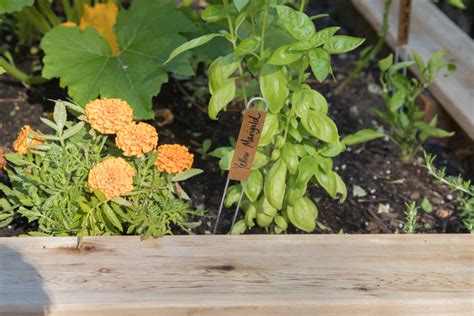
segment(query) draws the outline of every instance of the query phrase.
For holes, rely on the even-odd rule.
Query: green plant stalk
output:
[[[38,0],[38,3],[40,12],[44,14],[49,21],[49,22],[53,27],[61,23],[59,19],[56,15],[52,10],[50,5],[45,1],[47,0]]]
[[[265,37],[266,27],[268,16],[269,11],[268,13],[269,0],[265,0],[264,7],[264,12],[262,21],[261,40],[260,51],[260,55],[261,59],[263,57],[264,47]]]
[[[61,0],[61,3],[64,11],[66,15],[67,21],[70,21],[79,22],[79,20],[77,20],[77,17],[69,1],[70,0]]]
[[[51,30],[51,27],[48,22],[44,17],[35,7],[31,6],[32,7],[25,7],[23,11],[25,15],[26,20],[31,24],[36,27],[39,32],[43,34],[44,34]]]
[[[305,10],[306,4],[306,0],[302,0],[300,6],[299,11],[302,12]]]
[[[356,67],[349,75],[336,89],[334,93],[339,95],[345,88],[351,84],[353,80],[359,76],[360,74],[377,55],[383,47],[388,32],[389,26],[389,13],[392,2],[392,0],[385,0],[384,3],[383,19],[382,28],[378,35],[378,39],[375,46],[359,61]]]
[[[236,36],[234,27],[230,16],[230,12],[228,8],[228,0],[224,0],[224,6],[227,13],[227,17],[228,25],[232,39],[232,44],[234,51],[236,48],[237,36]],[[243,76],[244,74],[242,66],[240,62],[239,63],[238,67],[239,73],[239,78],[244,99],[245,105],[248,103],[248,99],[245,85],[245,81]]]
[[[19,80],[25,83],[33,85],[40,84],[47,82],[48,80],[42,77],[36,76],[30,76],[17,68],[2,57],[0,57],[0,66],[4,68],[7,73],[8,73]]]

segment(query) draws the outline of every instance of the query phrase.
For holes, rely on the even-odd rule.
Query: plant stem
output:
[[[266,26],[268,17],[269,9],[268,11],[269,4],[269,0],[265,0],[264,6],[264,10],[262,22],[261,39],[260,51],[260,55],[261,59],[263,57],[264,47],[265,38]]]
[[[228,7],[228,0],[224,0],[224,5],[226,12],[228,24],[229,29],[232,40],[231,40],[234,52],[237,46],[237,35],[234,28]],[[240,82],[244,100],[245,104],[249,103],[248,102],[248,99],[246,90],[245,85],[245,81],[243,77],[244,72],[240,61],[238,67],[239,72]]]
[[[0,57],[0,66],[4,68],[7,73],[8,73],[19,80],[25,83],[33,85],[37,84],[41,84],[47,82],[48,80],[42,77],[36,76],[30,76],[20,70],[10,63],[5,59],[2,57]]]
[[[36,27],[39,32],[43,34],[44,34],[51,30],[51,27],[47,21],[35,7],[31,6],[32,7],[25,7],[23,10],[25,16],[29,23]]]
[[[302,0],[300,6],[299,11],[302,12],[304,11],[306,4],[306,0]]]
[[[61,3],[64,11],[66,15],[67,21],[78,22],[77,18],[71,5],[69,0],[61,0]]]
[[[359,61],[356,67],[350,74],[335,90],[335,94],[340,94],[345,88],[351,84],[353,80],[359,76],[360,74],[367,66],[377,55],[383,47],[388,32],[389,26],[389,13],[392,1],[393,0],[385,0],[384,3],[383,22],[381,31],[379,32],[378,39],[375,46]]]
[[[45,1],[47,0],[38,0],[39,9],[49,21],[52,26],[56,26],[56,25],[60,24],[60,20],[52,10],[50,5]]]

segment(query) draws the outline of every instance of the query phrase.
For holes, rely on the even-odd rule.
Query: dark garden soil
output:
[[[387,139],[381,139],[362,145],[354,146],[334,160],[335,169],[345,181],[348,189],[348,199],[342,204],[332,199],[320,188],[309,186],[310,197],[316,201],[319,211],[317,233],[396,233],[401,231],[401,223],[404,219],[405,203],[415,201],[419,206],[425,197],[432,203],[433,211],[429,213],[420,209],[420,233],[457,233],[465,231],[457,215],[455,197],[446,186],[435,183],[420,164],[421,159],[404,165],[400,160],[397,148]],[[219,170],[217,158],[200,156],[196,151],[205,139],[212,139],[212,149],[223,146],[229,146],[229,137],[236,137],[240,124],[242,104],[232,104],[226,112],[220,114],[218,122],[210,120],[205,112],[206,104],[206,95],[200,98],[195,97],[207,84],[205,77],[201,76],[191,81],[177,81],[172,78],[162,88],[162,92],[153,101],[158,118],[150,123],[157,127],[160,137],[159,143],[178,143],[188,146],[195,155],[195,167],[203,169],[204,173],[183,183],[183,187],[189,195],[194,206],[202,204],[207,208],[207,215],[197,233],[210,233],[216,216],[226,176]],[[42,127],[39,116],[48,116],[51,109],[51,102],[46,99],[66,97],[65,92],[58,88],[58,83],[54,81],[42,86],[29,89],[4,76],[0,80],[0,146],[10,148],[20,128],[27,123],[35,129]],[[335,96],[331,94],[337,84],[334,80],[320,85],[310,78],[308,82],[327,97],[330,104],[330,116],[336,121],[341,137],[364,128],[382,128],[380,121],[373,112],[374,108],[383,109],[382,99],[376,92],[377,71],[370,68],[348,89],[340,95]],[[437,162],[439,166],[446,166],[448,173],[468,175],[473,172],[468,167],[473,154],[459,156],[456,138],[448,143],[433,140],[425,148],[438,156]],[[357,55],[340,55],[332,61],[337,79],[341,79],[355,67]],[[0,236],[18,235],[32,228],[23,220],[18,219],[8,227],[0,231]],[[228,233],[233,211],[229,209],[224,212],[219,232]],[[6,174],[0,170],[0,182],[7,183]],[[263,233],[263,229],[254,229],[247,233]],[[464,150],[466,142],[461,142]]]

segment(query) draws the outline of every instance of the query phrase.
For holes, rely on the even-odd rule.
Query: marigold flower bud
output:
[[[109,98],[111,99],[106,98],[102,99],[97,99],[90,102],[85,106],[86,117],[92,128],[103,134],[114,134],[116,133],[125,126],[131,123],[133,119],[133,110],[127,102],[119,99]]]
[[[26,126],[23,126],[17,138],[13,144],[13,147],[15,151],[22,155],[26,155],[30,148],[35,145],[39,145],[44,143],[44,140],[34,137],[34,133],[29,125],[24,125]]]
[[[91,190],[96,189],[103,193],[109,200],[129,192],[133,191],[133,178],[136,172],[134,168],[125,160],[121,158],[110,157],[97,164],[90,170],[88,178],[88,185]]]
[[[194,155],[189,153],[188,149],[184,146],[176,144],[168,144],[159,146],[157,150],[158,156],[156,163],[157,166],[160,171],[165,171],[170,174],[179,173],[191,168],[192,167]]]
[[[133,156],[140,157],[144,154],[156,148],[158,141],[158,135],[154,127],[146,123],[141,122],[139,123],[132,122],[132,123],[126,126],[117,132],[116,141],[116,146],[122,150],[125,156]]]

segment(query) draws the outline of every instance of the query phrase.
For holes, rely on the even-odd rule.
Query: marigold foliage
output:
[[[191,168],[192,167],[194,155],[190,153],[186,147],[181,145],[175,144],[166,144],[158,147],[158,157],[156,163],[157,166],[160,171],[165,171],[170,174],[179,173]]]
[[[103,134],[114,134],[124,127],[131,123],[133,119],[133,110],[127,102],[119,99],[109,98],[111,99],[106,98],[102,99],[97,99],[88,103],[85,108],[86,116],[87,120],[93,128]]]
[[[26,155],[31,148],[32,146],[37,145],[43,144],[45,142],[43,140],[36,137],[34,137],[34,133],[29,125],[24,125],[26,126],[23,126],[17,138],[13,144],[13,147],[15,151],[22,155]]]
[[[122,128],[122,129],[117,132],[116,141],[116,146],[122,150],[125,156],[133,156],[140,157],[156,148],[158,141],[158,135],[154,127],[146,123],[141,122],[137,123],[134,122]]]
[[[107,199],[111,199],[132,191],[133,191],[133,178],[136,173],[135,169],[126,161],[122,158],[110,157],[93,167],[89,173],[88,182],[89,187],[92,191],[96,189],[103,193]]]

